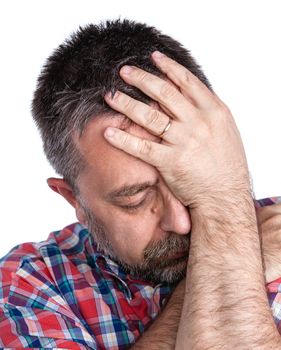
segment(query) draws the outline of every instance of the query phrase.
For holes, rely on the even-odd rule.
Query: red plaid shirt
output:
[[[155,319],[174,287],[164,284],[156,285],[134,279],[131,275],[126,275],[118,265],[107,257],[98,252],[91,236],[86,229],[77,223],[69,226],[60,231],[51,233],[46,241],[38,243],[25,243],[15,247],[0,261],[0,346],[7,348],[53,348],[76,349],[126,349],[130,347]],[[281,278],[267,286],[269,300],[277,327],[281,330]],[[281,196],[255,201],[256,206],[264,206],[281,202]]]

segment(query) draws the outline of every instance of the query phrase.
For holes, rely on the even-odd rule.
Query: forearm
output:
[[[175,349],[176,338],[183,305],[183,299],[185,286],[185,282],[183,279],[179,284],[171,296],[167,304],[156,320],[152,324],[148,330],[142,335],[136,343],[131,349],[138,350],[160,350],[170,350]]]
[[[267,300],[259,239],[254,205],[249,193],[235,195],[229,194],[229,200],[219,200],[215,203],[208,203],[208,206],[194,209],[191,215],[193,224],[190,252],[187,275],[186,293],[177,340],[177,349],[261,349],[281,348],[280,337],[275,326]]]

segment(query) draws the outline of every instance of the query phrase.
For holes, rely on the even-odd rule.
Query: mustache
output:
[[[168,254],[175,253],[186,251],[188,255],[188,253],[190,244],[190,239],[191,233],[184,235],[180,235],[176,233],[172,232],[170,232],[166,238],[160,241],[154,242],[147,246],[144,251],[144,259],[145,261],[149,261],[153,259],[157,259],[163,257]]]

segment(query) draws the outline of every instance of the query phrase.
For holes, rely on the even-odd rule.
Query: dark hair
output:
[[[42,136],[44,149],[47,158],[58,174],[62,175],[71,186],[75,187],[75,181],[85,164],[73,141],[73,133],[77,131],[80,136],[89,120],[95,116],[102,115],[106,116],[118,114],[104,102],[104,96],[109,90],[113,93],[118,89],[139,100],[148,103],[151,99],[135,88],[126,84],[119,76],[119,71],[123,64],[134,65],[159,76],[164,76],[152,62],[150,56],[154,50],[159,50],[186,67],[211,89],[210,84],[199,66],[189,52],[180,43],[156,29],[147,25],[128,20],[121,20],[117,19],[96,25],[91,24],[80,28],[75,32],[50,55],[43,67],[38,79],[32,103],[32,114]]]

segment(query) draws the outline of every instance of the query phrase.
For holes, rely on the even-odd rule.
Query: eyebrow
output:
[[[141,183],[137,183],[130,185],[124,185],[121,187],[107,194],[106,197],[109,200],[115,200],[120,198],[121,197],[127,197],[132,196],[138,193],[143,191],[148,188],[155,186],[159,183],[159,180],[157,179],[158,180],[153,182],[149,181]]]

